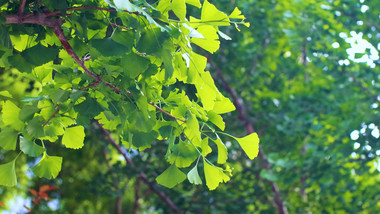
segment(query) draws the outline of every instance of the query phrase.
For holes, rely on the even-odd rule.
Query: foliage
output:
[[[3,146],[27,154],[18,156],[15,169],[19,183],[18,188],[7,188],[2,191],[0,202],[7,202],[17,192],[22,196],[30,189],[39,189],[42,185],[60,186],[48,196],[59,202],[59,207],[53,207],[41,201],[35,212],[84,213],[129,213],[133,212],[156,213],[181,212],[198,213],[376,213],[379,208],[379,139],[376,134],[379,124],[379,59],[372,47],[347,59],[351,45],[346,42],[362,32],[362,37],[375,47],[380,43],[378,18],[379,10],[375,1],[293,1],[223,0],[210,2],[163,0],[144,2],[113,1],[113,6],[133,12],[114,11],[105,3],[83,1],[59,5],[57,1],[44,1],[45,8],[36,7],[35,1],[27,1],[25,13],[41,14],[59,9],[54,16],[68,13],[62,26],[63,32],[75,52],[94,75],[89,73],[68,54],[51,28],[25,23],[0,25],[0,35],[7,35],[1,41],[2,70],[1,97],[5,106],[7,128],[1,131]],[[63,157],[62,170],[53,181],[31,175],[25,176],[26,164],[31,168],[38,164],[34,156],[45,156],[45,151],[52,157]],[[2,3],[2,14],[17,14],[19,2]],[[2,163],[11,163],[18,153],[1,149]],[[237,32],[235,24],[245,21],[236,5],[253,25],[248,29],[242,26]],[[107,10],[74,10],[69,8],[85,5],[95,7],[99,5]],[[49,133],[49,139],[33,137],[44,141],[29,139],[25,134],[32,133],[36,136]],[[244,143],[247,138],[256,142],[259,135],[261,143],[259,149],[256,144]],[[155,179],[163,185],[175,188],[168,190],[150,182]],[[363,56],[367,56],[373,63],[356,63]],[[231,103],[222,94],[230,96],[238,111],[233,112]],[[232,133],[236,138],[215,129]],[[221,118],[221,113],[227,122],[226,127]],[[228,182],[212,191],[221,182]],[[38,58],[40,51],[48,54]],[[258,134],[244,135],[256,130]],[[254,162],[246,159],[257,156]],[[221,19],[211,20],[214,15]],[[57,130],[60,123],[65,126]]]

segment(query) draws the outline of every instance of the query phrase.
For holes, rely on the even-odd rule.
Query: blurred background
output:
[[[208,67],[222,93],[234,101],[238,111],[225,115],[227,132],[237,136],[243,136],[254,131],[260,135],[260,154],[254,161],[249,160],[236,142],[225,141],[230,153],[229,158],[234,175],[227,184],[221,184],[215,191],[209,191],[205,185],[197,186],[184,182],[171,190],[157,185],[158,190],[165,193],[181,211],[189,213],[378,213],[380,209],[380,145],[379,134],[380,116],[379,112],[380,86],[379,52],[380,48],[380,12],[379,1],[373,0],[217,0],[209,1],[228,14],[238,5],[251,24],[249,28],[242,26],[238,32],[234,26],[219,28],[233,40],[223,40],[219,51],[212,55],[197,49],[202,55],[208,55],[209,61]],[[19,175],[20,188],[9,190],[0,189],[0,207],[12,209],[3,213],[26,213],[34,197],[31,190],[46,185],[59,187],[48,192],[51,201],[38,203],[35,213],[117,213],[118,207],[122,206],[124,213],[170,213],[170,207],[147,186],[138,179],[136,174],[107,142],[101,131],[94,124],[93,133],[86,133],[88,142],[81,151],[67,150],[57,146],[56,151],[64,156],[62,171],[56,180],[38,179],[31,174]],[[135,166],[145,172],[151,181],[167,168],[167,163],[162,158],[166,152],[167,145],[157,142],[152,148],[138,154],[130,154]]]

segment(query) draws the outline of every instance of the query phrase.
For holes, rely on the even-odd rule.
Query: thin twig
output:
[[[172,118],[173,118],[180,121],[184,123],[186,123],[186,121],[174,116],[175,115],[172,115],[166,111],[159,107],[155,104],[151,102],[149,104],[155,107],[156,109]]]
[[[55,110],[48,120],[47,120],[45,124],[44,123],[42,127],[44,127],[49,123],[52,118],[54,118],[59,109],[62,104],[58,104],[55,109]]]
[[[101,82],[102,81],[97,81],[93,83],[88,86],[78,89],[82,91],[84,90],[88,90],[86,89],[92,88],[98,86]]]

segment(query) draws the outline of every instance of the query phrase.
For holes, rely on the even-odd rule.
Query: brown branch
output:
[[[48,120],[47,120],[45,124],[44,123],[42,127],[44,127],[49,123],[52,118],[54,118],[59,109],[62,104],[58,104],[55,109],[55,110]]]
[[[137,183],[135,189],[135,198],[134,202],[133,211],[134,214],[138,214],[139,206],[139,201],[140,197],[139,195],[141,184],[140,186],[141,182],[140,179],[137,179]]]
[[[178,208],[167,195],[159,190],[155,187],[153,182],[150,182],[145,173],[141,171],[138,178],[142,180],[149,188],[152,191],[168,205],[173,212],[174,213],[179,214],[181,213],[179,209]],[[121,154],[129,165],[133,166],[133,161],[125,154],[121,148],[112,137],[109,131],[109,130],[103,128],[103,127],[97,120],[97,123],[99,127],[102,131],[111,145],[117,150],[119,154]]]
[[[18,10],[18,15],[22,15],[24,12],[26,1],[27,0],[21,0],[20,5],[19,12]]]
[[[231,96],[238,112],[239,114],[239,119],[244,122],[247,135],[252,133],[255,132],[253,126],[252,122],[250,120],[246,111],[246,110],[243,99],[239,98],[235,89],[232,88],[226,81],[220,68],[216,66],[214,62],[208,56],[208,60],[210,64],[214,69],[214,70],[217,74],[218,78],[222,81],[222,85]],[[274,199],[278,213],[282,214],[286,214],[288,213],[287,209],[284,205],[283,201],[281,198],[280,191],[277,185],[272,181],[268,181],[272,189],[272,191],[274,195]],[[259,148],[259,152],[258,156],[262,159],[263,163],[262,163],[264,168],[268,171],[271,171],[270,167],[270,163],[267,160],[267,158],[263,151],[263,150],[260,145]]]
[[[150,182],[145,173],[140,173],[139,177],[150,189],[152,191],[158,195],[161,199],[162,200],[169,206],[173,213],[177,214],[181,214],[182,213],[177,207],[171,200],[168,196],[159,190],[155,187],[153,182]]]
[[[180,121],[184,123],[186,123],[186,121],[174,116],[175,115],[172,115],[166,111],[159,107],[155,104],[151,102],[149,104],[155,107],[156,109],[172,118],[173,118]]]
[[[97,81],[93,83],[88,86],[78,89],[82,91],[84,90],[88,90],[86,89],[92,88],[98,86],[101,82],[102,81]]]

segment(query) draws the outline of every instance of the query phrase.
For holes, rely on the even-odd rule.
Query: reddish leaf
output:
[[[36,190],[32,189],[29,190],[29,191],[32,195],[37,196],[38,194]]]
[[[42,186],[41,186],[39,191],[42,192],[46,192],[51,190],[58,189],[58,186],[54,186],[44,185]]]
[[[0,201],[0,206],[5,206],[5,204],[1,202]]]

